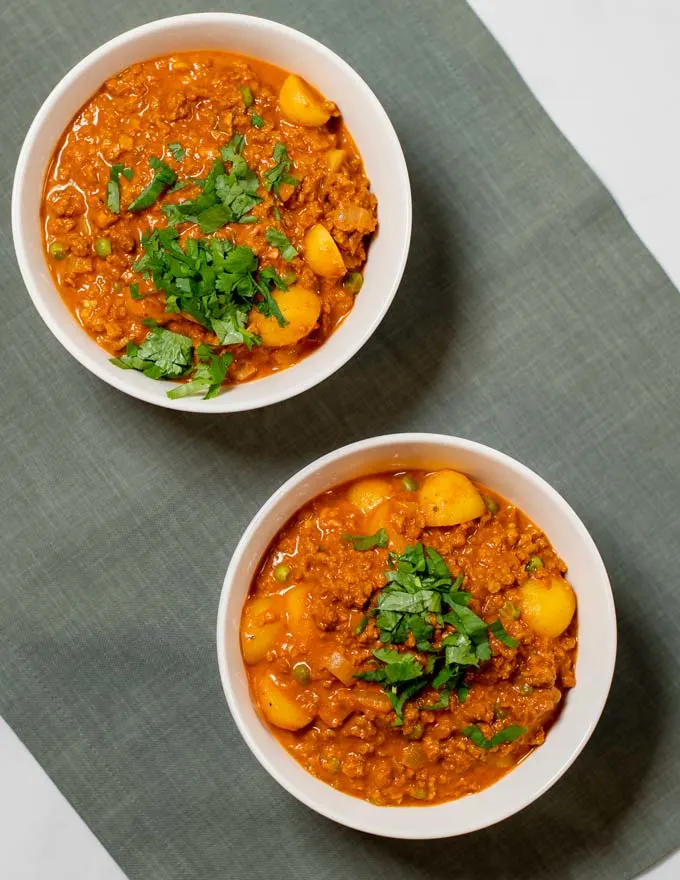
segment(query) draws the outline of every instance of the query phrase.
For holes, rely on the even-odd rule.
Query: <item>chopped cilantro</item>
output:
[[[275,146],[273,153],[273,158],[275,166],[263,173],[263,185],[266,191],[273,191],[280,199],[280,183],[286,183],[293,186],[299,185],[299,179],[288,174],[292,167],[292,161],[289,156],[286,147],[282,142],[278,142]]]
[[[376,548],[383,548],[387,546],[389,538],[387,531],[382,527],[375,534],[367,536],[363,536],[344,534],[343,539],[352,543],[354,550],[361,551],[365,551]]]
[[[136,369],[153,379],[176,378],[185,374],[192,363],[193,344],[190,338],[157,326],[149,334],[141,346],[128,342],[126,354],[118,358],[112,358],[110,362],[124,369]]]
[[[130,295],[133,300],[139,300],[144,298],[144,295],[139,293],[139,283],[133,283],[129,285]]]
[[[157,229],[142,236],[141,245],[144,254],[132,265],[135,271],[152,280],[156,290],[163,292],[166,298],[166,312],[186,313],[215,333],[222,345],[244,343],[250,347],[259,343],[259,338],[246,329],[248,315],[253,306],[267,316],[274,315],[282,326],[286,324],[271,294],[272,286],[287,290],[287,286],[272,267],[259,268],[256,255],[250,248],[243,246],[236,247],[226,239],[188,238],[182,248],[177,230],[173,228]]]
[[[120,191],[119,178],[122,173],[129,181],[133,175],[133,170],[124,166],[123,164],[113,164],[110,169],[110,178],[107,184],[106,193],[106,202],[108,210],[116,214],[120,214]]]
[[[514,724],[508,726],[495,734],[489,739],[486,738],[480,728],[473,723],[462,730],[462,734],[472,741],[476,745],[485,750],[491,749],[504,743],[515,741],[527,732],[527,728],[522,727]]]
[[[284,260],[291,261],[299,254],[285,234],[279,230],[270,227],[266,229],[265,237],[268,243],[279,250]]]
[[[201,192],[195,199],[166,205],[162,209],[171,227],[187,222],[197,223],[204,234],[211,234],[229,223],[256,222],[256,218],[247,213],[263,200],[257,193],[259,183],[258,178],[249,167],[241,154],[245,145],[245,140],[242,135],[235,135],[229,143],[221,148],[221,158],[215,159],[211,170],[205,179],[194,179],[193,182],[200,187]],[[227,172],[224,162],[231,163],[231,170]]]
[[[443,709],[449,707],[451,694],[456,690],[460,704],[467,699],[469,690],[465,685],[465,674],[491,658],[489,631],[506,644],[517,643],[505,631],[500,620],[489,625],[468,607],[471,596],[462,590],[464,579],[462,573],[454,578],[445,560],[436,550],[421,543],[406,547],[402,554],[388,553],[390,568],[385,574],[386,583],[378,593],[368,616],[373,617],[382,647],[373,652],[374,657],[381,665],[358,673],[356,677],[380,684],[389,697],[397,715],[397,724],[401,723],[404,702],[429,685],[439,696],[423,705],[421,709]],[[375,544],[381,533],[371,536],[343,536],[353,542],[356,550],[387,545],[387,531],[379,530],[385,533],[385,544]],[[411,649],[403,650],[391,646],[402,645],[407,642],[421,655],[428,657],[426,664]]]
[[[251,114],[251,123],[254,127],[258,128],[262,128],[265,123],[263,117],[255,112]]]
[[[253,97],[251,89],[247,86],[241,86],[240,90],[243,102],[246,109],[250,108],[253,103]]]
[[[186,154],[186,150],[177,141],[172,143],[168,144],[168,149],[174,158],[177,162],[181,162],[185,158]]]
[[[517,648],[519,644],[517,640],[510,636],[506,631],[500,619],[500,618],[489,625],[489,629],[500,642],[511,648]]]
[[[190,381],[175,388],[166,394],[171,399],[179,399],[197,393],[205,393],[202,399],[210,399],[218,394],[227,374],[228,369],[234,358],[230,352],[220,354],[211,355],[206,363],[203,359],[197,366]]]
[[[168,187],[172,186],[176,183],[177,179],[175,172],[165,163],[156,157],[152,156],[149,159],[149,164],[155,173],[151,181],[146,187],[129,206],[128,210],[135,212],[150,207]]]

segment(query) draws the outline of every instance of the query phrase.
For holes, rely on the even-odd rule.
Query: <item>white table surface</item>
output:
[[[674,282],[680,289],[680,253],[676,204],[680,204],[680,51],[680,0],[468,0],[500,43],[550,116],[610,190],[628,221]],[[18,880],[125,880],[124,874],[5,723],[0,718],[0,879]],[[676,880],[680,875],[680,852],[646,874],[643,880]]]

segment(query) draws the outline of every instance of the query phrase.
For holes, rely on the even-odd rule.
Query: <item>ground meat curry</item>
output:
[[[217,393],[223,383],[236,383],[262,377],[292,365],[324,342],[351,309],[360,288],[367,247],[377,225],[376,204],[359,154],[336,106],[299,78],[265,63],[225,53],[203,51],[158,58],[134,65],[107,81],[78,114],[63,136],[46,175],[42,223],[48,264],[60,292],[82,327],[125,368],[141,370],[152,378],[191,379],[170,394]]]
[[[318,497],[295,516],[275,538],[254,581],[241,618],[241,644],[254,701],[274,734],[302,767],[334,787],[380,805],[410,805],[448,801],[490,786],[543,742],[569,688],[573,687],[577,634],[575,594],[564,576],[566,569],[545,535],[518,509],[456,471],[385,474],[358,480]]]

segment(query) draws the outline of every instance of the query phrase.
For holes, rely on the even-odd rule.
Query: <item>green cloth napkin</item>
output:
[[[410,261],[397,300],[371,342],[339,374],[295,400],[252,414],[204,417],[155,409],[111,389],[79,366],[48,333],[29,301],[14,261],[5,200],[0,241],[2,393],[0,440],[0,710],[132,880],[284,878],[400,880],[499,878],[626,880],[680,844],[680,613],[678,517],[680,457],[680,299],[597,180],[552,125],[489,34],[462,2],[242,0],[238,9],[282,20],[329,44],[363,75],[383,102],[401,138],[413,179],[414,230]],[[614,587],[620,623],[620,653],[612,696],[591,744],[566,776],[540,801],[496,827],[459,839],[412,843],[367,837],[319,817],[288,795],[260,768],[235,729],[223,698],[215,659],[214,632],[219,591],[230,554],[249,519],[280,482],[321,453],[370,435],[403,430],[450,432],[488,443],[524,461],[551,482],[581,514],[603,553]],[[92,4],[89,0],[26,0],[0,9],[2,88],[0,99],[0,178],[7,197],[20,142],[43,98],[66,70],[105,39],[153,18],[210,7],[170,0]]]

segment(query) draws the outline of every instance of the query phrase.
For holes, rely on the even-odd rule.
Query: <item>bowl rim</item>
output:
[[[438,839],[457,836],[492,826],[519,812],[540,797],[560,779],[578,757],[588,742],[602,714],[611,690],[617,652],[617,633],[616,614],[612,589],[605,566],[594,540],[578,515],[560,493],[530,468],[507,454],[481,443],[452,435],[418,432],[403,432],[372,437],[345,445],[318,458],[287,479],[263,504],[249,523],[234,550],[224,578],[218,607],[216,637],[217,659],[222,686],[233,720],[252,753],[268,773],[287,791],[311,809],[342,825],[379,836],[406,839]],[[389,829],[389,815],[403,807],[377,807],[385,818],[382,822],[356,821],[351,810],[343,812],[302,792],[280,767],[264,753],[250,733],[250,728],[242,713],[232,686],[232,676],[226,652],[227,606],[236,573],[251,541],[279,501],[289,494],[317,471],[363,450],[389,447],[399,443],[425,447],[429,445],[446,444],[453,450],[465,450],[494,461],[513,472],[550,496],[552,501],[572,522],[579,534],[579,539],[594,552],[593,560],[599,571],[598,582],[602,588],[607,609],[607,620],[602,622],[609,644],[606,667],[598,669],[601,692],[599,700],[589,707],[590,711],[581,727],[577,745],[558,762],[558,766],[537,786],[522,794],[507,808],[494,815],[490,821],[443,832],[432,827],[425,827],[416,833],[395,833]],[[457,800],[414,808],[421,812],[461,801]],[[328,790],[338,793],[331,785]]]
[[[160,18],[128,30],[110,39],[93,50],[66,72],[44,100],[25,135],[14,172],[11,201],[11,224],[15,253],[24,284],[38,313],[53,335],[80,364],[103,381],[134,398],[172,410],[212,414],[254,410],[290,399],[325,381],[354,357],[371,337],[385,316],[401,283],[409,252],[412,230],[412,196],[408,171],[402,147],[390,118],[372,89],[353,67],[325,44],[294,28],[271,19],[239,13],[223,12],[199,12]],[[353,339],[351,344],[340,351],[330,362],[310,371],[306,378],[295,380],[295,369],[305,358],[278,374],[291,373],[291,382],[284,388],[261,393],[257,401],[245,399],[230,403],[229,390],[208,402],[194,396],[172,401],[164,394],[159,397],[152,392],[151,379],[137,387],[128,383],[125,371],[111,372],[99,358],[87,351],[85,345],[74,344],[52,316],[29,255],[27,246],[28,230],[32,219],[22,207],[24,183],[30,173],[28,158],[55,103],[102,58],[131,42],[176,25],[213,24],[221,26],[237,22],[264,30],[271,29],[279,36],[305,45],[319,53],[343,75],[351,79],[363,92],[373,114],[380,118],[381,126],[395,159],[395,180],[402,195],[404,234],[394,266],[391,285],[387,285],[377,308]],[[60,296],[56,286],[52,285],[51,293]],[[84,329],[80,328],[85,340],[89,339]],[[266,382],[268,376],[252,383]],[[46,171],[44,167],[41,171],[43,182]]]

